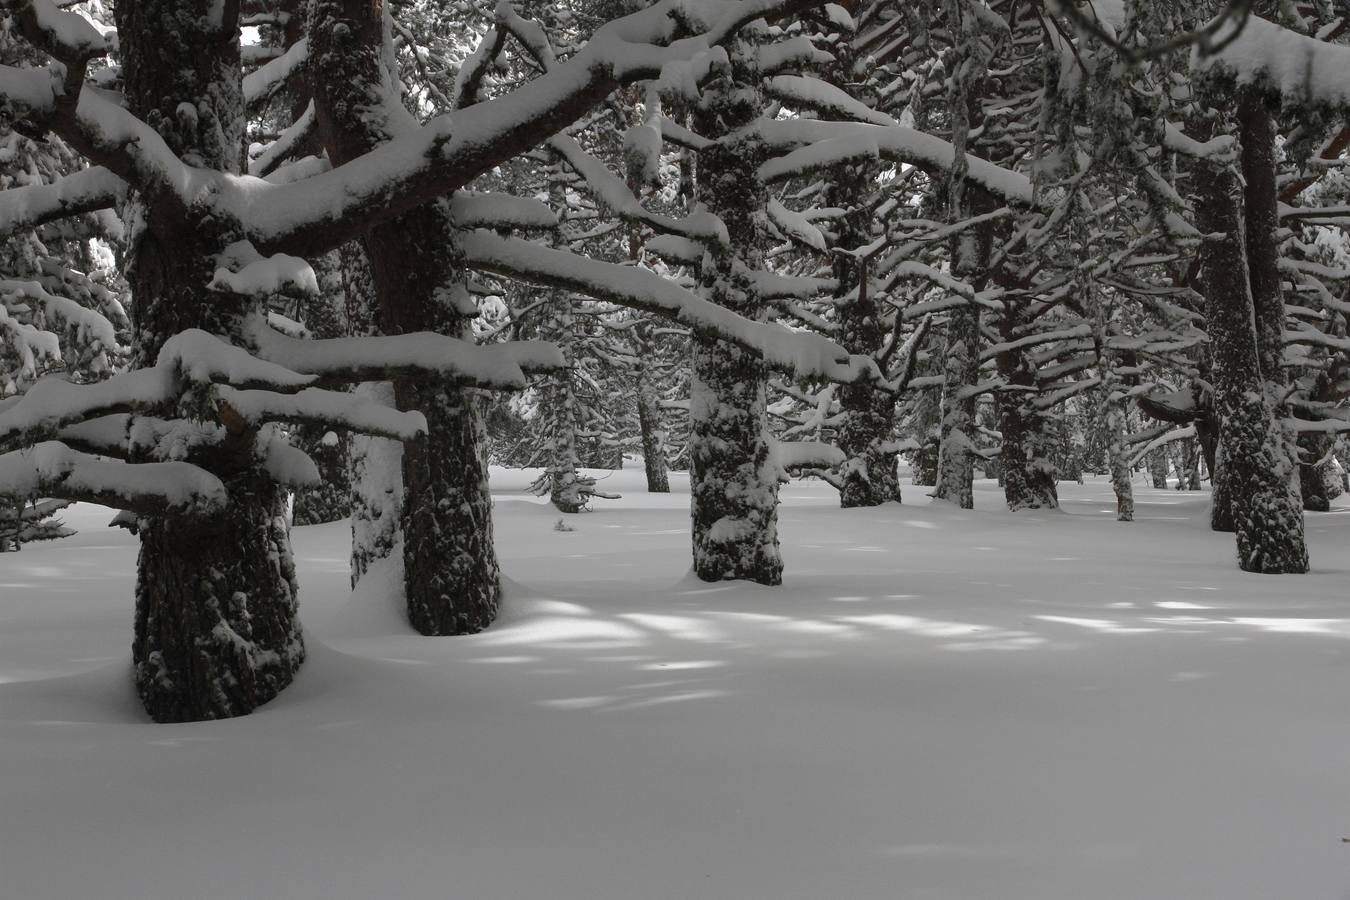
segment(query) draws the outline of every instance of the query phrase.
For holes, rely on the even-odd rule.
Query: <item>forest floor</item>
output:
[[[501,623],[477,637],[430,639],[413,635],[372,577],[355,598],[347,588],[345,523],[295,530],[310,658],[294,687],[250,718],[170,727],[146,723],[128,678],[134,543],[98,506],[69,510],[77,536],[0,558],[0,898],[7,900],[239,900],[245,898],[447,898],[459,900],[872,900],[1346,900],[1350,889],[1350,675],[1350,497],[1307,519],[1314,571],[1306,577],[1239,574],[1231,537],[1207,531],[1206,495],[1137,488],[1138,521],[1117,524],[1106,483],[1063,484],[1064,512],[1007,513],[994,484],[982,481],[973,513],[937,507],[907,483],[905,505],[843,512],[825,485],[799,482],[783,490],[784,587],[700,583],[688,576],[687,479],[670,496],[643,493],[639,471],[621,471],[601,484],[625,494],[553,530],[560,515],[524,491],[532,473],[495,472],[497,540],[509,584]]]

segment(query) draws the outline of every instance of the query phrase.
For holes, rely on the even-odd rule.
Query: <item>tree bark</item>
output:
[[[1268,573],[1306,573],[1308,564],[1301,504],[1294,481],[1293,464],[1263,376],[1244,236],[1242,185],[1232,168],[1202,162],[1196,169],[1197,227],[1206,234],[1223,236],[1207,242],[1202,255],[1201,275],[1207,303],[1207,322],[1214,358],[1215,407],[1220,424],[1222,461],[1218,463],[1215,481],[1217,495],[1225,486],[1229,493],[1240,567],[1245,571]],[[1220,512],[1220,495],[1214,506]]]
[[[739,347],[701,335],[693,339],[692,357],[690,469],[694,573],[704,581],[744,579],[770,585],[781,583],[782,565],[777,534],[778,468],[774,460],[766,420],[767,367],[755,355]],[[710,301],[751,319],[764,318],[765,308],[748,274],[764,267],[764,253],[756,222],[764,217],[768,194],[756,171],[768,154],[749,126],[763,111],[752,47],[739,39],[731,45],[731,67],[706,87],[693,115],[695,130],[716,142],[699,154],[697,198],[726,225],[731,247],[707,254],[699,275],[700,293]]]
[[[394,393],[398,409],[419,410],[427,417],[428,433],[404,444],[401,522],[406,601],[410,621],[419,632],[430,635],[474,633],[495,619],[500,592],[499,571],[492,539],[491,502],[487,487],[486,433],[474,392],[425,378],[395,380]],[[320,137],[330,158],[338,166],[374,149],[391,138],[405,112],[389,98],[390,87],[383,59],[383,4],[378,0],[314,0],[307,25],[311,63],[310,80]],[[473,314],[463,257],[455,247],[448,200],[435,200],[370,229],[364,240],[374,284],[381,330],[388,335],[428,331],[472,340],[468,322]]]
[[[148,713],[159,722],[210,719],[246,714],[287,686],[304,658],[283,493],[256,461],[252,434],[246,431],[189,458],[223,479],[231,501],[223,511],[206,519],[177,514],[141,518],[133,655],[137,688]],[[200,0],[145,0],[114,7],[129,110],[151,125],[184,161],[236,173],[242,168],[244,130],[237,7]],[[142,221],[128,249],[129,279],[133,296],[133,366],[152,365],[165,341],[186,328],[200,328],[238,342],[242,318],[260,306],[255,299],[208,291],[219,252],[240,237],[216,220],[173,211],[174,206],[144,195],[135,199]]]

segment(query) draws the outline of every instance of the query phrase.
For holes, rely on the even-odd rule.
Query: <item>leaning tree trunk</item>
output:
[[[305,654],[296,612],[296,591],[282,489],[260,468],[251,432],[244,431],[188,458],[222,478],[231,502],[207,519],[179,513],[141,517],[133,653],[137,689],[148,713],[159,722],[213,719],[245,714],[270,699],[291,681]],[[239,54],[238,7],[200,0],[146,0],[115,5],[126,99],[131,112],[156,126],[169,146],[182,158],[196,158],[204,166],[239,173],[243,156],[244,114]],[[240,237],[219,224],[160,202],[153,193],[132,199],[141,222],[127,251],[133,300],[133,366],[152,365],[165,341],[182,330],[195,327],[238,341],[243,316],[258,309],[255,299],[207,290],[217,265],[215,256]]]
[[[458,634],[478,632],[495,618],[500,594],[499,571],[492,539],[491,502],[487,486],[486,431],[474,392],[436,379],[396,378],[393,391],[399,409],[421,411],[427,418],[427,434],[404,444],[401,522],[406,602],[410,622],[422,634]],[[384,66],[382,4],[347,0],[314,0],[308,8],[309,74],[320,138],[334,165],[343,164],[385,143],[404,123],[407,112],[390,99],[392,88]],[[473,313],[464,260],[454,244],[448,199],[430,202],[369,231],[364,241],[373,277],[381,330],[388,335],[428,331],[471,340],[469,320]]]
[[[1202,254],[1202,280],[1207,303],[1207,323],[1214,360],[1215,407],[1220,424],[1223,462],[1219,463],[1216,484],[1222,482],[1229,491],[1240,566],[1245,571],[1268,573],[1302,573],[1308,568],[1301,503],[1297,493],[1292,460],[1263,376],[1244,234],[1241,181],[1231,167],[1202,160],[1195,171],[1197,226],[1206,234],[1223,236],[1207,241]]]
[[[763,362],[749,351],[706,335],[696,335],[692,343],[690,474],[694,573],[704,581],[743,579],[769,585],[781,583],[782,565],[777,534],[778,473],[767,428],[767,371]],[[764,217],[768,194],[756,171],[767,155],[764,146],[749,126],[764,109],[751,47],[739,41],[732,48],[730,69],[707,86],[693,116],[695,130],[715,142],[700,152],[697,198],[725,224],[731,245],[707,254],[699,278],[702,296],[747,318],[763,319],[765,309],[749,274],[764,268],[764,254],[756,222]]]

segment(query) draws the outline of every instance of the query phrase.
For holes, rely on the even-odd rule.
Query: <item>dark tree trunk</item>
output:
[[[640,362],[637,374],[637,394],[636,403],[640,430],[646,480],[648,492],[667,493],[670,489],[665,445],[666,441],[665,423],[659,403],[659,395],[652,379],[652,374],[646,363]]]
[[[254,470],[245,469],[223,481],[230,497],[229,515],[206,517],[160,516],[141,523],[133,655],[138,691],[146,709],[157,722],[180,722],[244,715],[272,698],[291,681],[305,654],[297,613],[296,584],[283,498],[276,485]]]
[[[491,503],[487,484],[486,433],[473,391],[423,378],[405,378],[393,383],[398,409],[422,411],[428,422],[426,436],[405,442],[403,460],[402,542],[408,615],[413,626],[423,634],[458,634],[478,632],[495,618],[499,596],[499,571],[492,540]],[[316,0],[309,6],[310,76],[321,140],[334,164],[343,164],[390,139],[403,110],[390,107],[382,56],[383,4],[377,0]],[[471,340],[468,320],[473,314],[463,258],[454,245],[447,200],[430,202],[370,231],[364,240],[373,277],[381,330],[387,334],[430,331]]]
[[[133,654],[137,687],[147,711],[158,721],[185,721],[243,715],[268,700],[289,683],[304,657],[282,490],[261,469],[253,451],[253,435],[244,431],[189,459],[222,478],[231,502],[208,519],[176,514],[141,518]],[[132,112],[155,127],[181,159],[237,173],[243,157],[243,114],[237,6],[203,1],[144,0],[115,6],[127,101]],[[151,365],[167,339],[189,327],[238,340],[240,320],[259,306],[254,299],[207,291],[219,252],[239,238],[216,221],[185,216],[151,196],[135,198],[144,221],[128,251],[134,329],[133,365]]]
[[[1015,511],[1023,509],[1059,508],[1047,417],[1034,405],[1037,396],[1035,372],[1022,349],[1016,348],[998,353],[996,364],[1007,385],[1000,401],[1000,430],[1002,437],[999,474],[1009,509]],[[1001,340],[1010,342],[1022,336],[1018,327],[1022,324],[1019,307],[1010,303],[999,323]]]
[[[1207,243],[1202,256],[1202,278],[1207,304],[1207,322],[1214,360],[1215,407],[1220,424],[1223,461],[1215,480],[1216,512],[1220,511],[1221,488],[1227,486],[1241,569],[1266,573],[1306,572],[1308,565],[1301,506],[1294,480],[1293,464],[1261,370],[1261,353],[1248,270],[1249,257],[1244,242],[1242,186],[1235,172],[1226,166],[1201,163],[1196,169],[1197,225],[1203,233],[1224,235]]]
[[[1168,486],[1169,457],[1165,447],[1160,447],[1150,452],[1148,460],[1150,475],[1154,489],[1166,490]]]
[[[1328,458],[1335,439],[1329,434],[1308,433],[1298,436],[1298,449],[1303,461],[1299,466],[1299,477],[1304,511],[1329,512],[1331,500],[1340,492],[1332,492],[1329,478],[1331,474]]]
[[[766,422],[767,368],[753,353],[705,335],[694,336],[692,354],[690,473],[694,573],[704,581],[744,579],[770,585],[781,583],[782,565],[776,528],[778,478]],[[748,274],[765,266],[757,220],[763,217],[768,194],[756,171],[766,157],[765,147],[747,126],[763,112],[751,48],[742,44],[731,49],[732,69],[708,85],[694,114],[695,131],[717,142],[699,154],[697,198],[726,224],[731,247],[707,255],[699,277],[702,296],[749,319],[762,318],[765,309]]]
[[[291,440],[315,462],[320,474],[320,483],[296,491],[293,499],[292,520],[295,525],[311,525],[337,521],[350,516],[350,479],[348,470],[349,436],[321,426],[303,425],[294,429]],[[318,294],[307,299],[301,310],[300,320],[315,339],[346,337],[350,333],[346,323],[341,265],[336,252],[327,255],[314,265],[320,288]]]

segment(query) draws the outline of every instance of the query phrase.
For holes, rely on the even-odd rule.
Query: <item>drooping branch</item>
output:
[[[791,331],[776,324],[749,320],[697,296],[653,272],[634,267],[601,262],[514,238],[501,237],[483,229],[461,236],[461,246],[469,263],[479,269],[529,282],[557,287],[644,311],[687,325],[696,332],[736,344],[761,356],[768,365],[801,378],[817,378],[846,383],[880,376],[871,358],[850,355],[832,341],[815,334]]]
[[[33,446],[0,455],[0,484],[7,495],[19,497],[50,497],[103,504],[144,514],[152,514],[191,509],[205,513],[223,508],[227,502],[226,490],[220,480],[207,471],[189,463],[173,461],[130,464],[87,454],[73,449],[58,441],[44,441]]]

